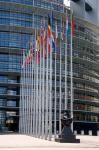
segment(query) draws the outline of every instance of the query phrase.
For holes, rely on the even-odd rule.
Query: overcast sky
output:
[[[70,6],[70,0],[64,0],[64,2],[66,6]]]

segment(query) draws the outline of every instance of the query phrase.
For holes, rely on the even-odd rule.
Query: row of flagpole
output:
[[[20,91],[21,96],[20,97],[20,108],[21,106],[20,113],[20,127],[19,125],[20,132],[33,135],[36,137],[39,137],[51,140],[53,127],[54,127],[54,135],[56,138],[57,130],[57,110],[59,109],[59,135],[61,132],[61,120],[62,106],[61,108],[62,102],[62,50],[62,42],[60,37],[60,41],[59,46],[61,51],[57,54],[60,56],[59,61],[60,65],[59,78],[60,76],[59,83],[59,105],[58,103],[59,107],[58,109],[57,106],[58,101],[57,100],[57,68],[57,55],[56,44],[55,47],[55,54],[54,52],[55,58],[55,73],[54,78],[55,76],[54,82],[54,86],[53,83],[53,79],[52,81],[53,74],[53,70],[52,66],[53,56],[52,40],[51,38],[50,52],[49,54],[49,49],[48,42],[49,44],[49,40],[47,37],[46,55],[46,59],[45,57],[45,53],[44,48],[45,50],[44,42],[41,48],[41,44],[39,48],[44,50],[42,55],[42,50],[38,52],[36,42],[37,44],[37,38],[39,31],[38,29],[35,29],[34,37],[34,41],[33,54],[31,62],[30,61],[28,65],[27,62],[21,72],[22,81]],[[71,85],[70,89],[71,89],[70,109],[71,117],[73,117],[73,67],[72,62],[73,64],[72,55],[72,32],[71,30],[71,34],[70,63],[70,70],[71,72],[70,77]],[[64,110],[68,109],[67,108],[67,87],[68,89],[67,82],[67,35],[67,31],[66,31],[65,46],[65,94]],[[53,101],[53,95],[52,86],[56,87],[54,89],[54,103],[52,103]],[[24,62],[25,53],[23,50],[23,60]],[[72,13],[71,15],[71,29],[72,27]],[[40,58],[36,55],[40,52]],[[68,15],[66,18],[67,24],[68,22]],[[52,109],[53,105],[51,104],[54,104],[54,112]],[[66,26],[66,30],[67,30],[68,30],[68,26]],[[57,37],[57,33],[56,31],[56,35]],[[53,126],[53,122],[54,122],[54,126]]]

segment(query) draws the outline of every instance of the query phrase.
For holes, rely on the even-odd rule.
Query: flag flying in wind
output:
[[[48,16],[48,53],[50,53],[51,49],[51,44],[52,34],[51,23],[51,19],[49,15]]]
[[[56,21],[56,25],[55,29],[56,27],[55,31],[56,37],[55,37],[56,49],[58,48],[58,31],[57,27],[57,23]]]
[[[23,59],[21,63],[22,69],[25,67],[26,60],[25,59],[25,55],[23,51]]]
[[[41,45],[41,38],[39,33],[37,38],[38,46],[38,51],[40,51]]]
[[[43,41],[44,47],[43,45],[43,50],[44,54],[43,52],[45,58],[46,56],[46,50],[47,38],[45,24],[44,27],[44,32],[43,37]]]
[[[67,35],[69,27],[68,26],[68,16],[66,16],[66,35]]]
[[[41,44],[41,38],[39,32],[38,34],[36,44],[36,63],[39,64],[40,62],[40,56]]]
[[[63,17],[61,17],[61,40],[65,39],[64,38],[64,24]]]
[[[44,22],[42,18],[41,22],[40,31],[41,43],[42,46],[43,44],[43,39],[44,27]]]
[[[51,19],[49,15],[48,16],[48,38],[51,38],[52,31],[50,30],[52,30],[51,27]]]
[[[31,61],[33,57],[33,43],[31,42],[29,42],[29,46],[26,51],[26,62],[28,65]]]
[[[30,61],[29,58],[30,51],[29,47],[26,49],[26,62],[28,65]]]
[[[52,46],[55,52],[55,44],[54,33],[52,33]]]
[[[30,42],[30,47],[29,60],[31,61],[33,57],[33,43],[32,42],[34,41]]]

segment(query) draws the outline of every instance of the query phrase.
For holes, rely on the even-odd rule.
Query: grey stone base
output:
[[[69,139],[56,138],[55,140],[56,142],[65,143],[80,143],[80,139],[74,139],[70,138],[72,139],[68,138]]]

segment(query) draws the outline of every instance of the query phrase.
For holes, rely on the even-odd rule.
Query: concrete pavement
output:
[[[11,134],[13,135],[0,135],[0,150],[33,150],[31,149],[36,150],[64,150],[64,149],[69,150],[88,150],[86,149],[95,150],[95,149],[99,150],[99,137],[95,136],[77,136],[77,138],[80,138],[81,142],[80,144],[70,143],[58,143],[53,141],[49,141],[42,139],[35,138],[31,136],[21,135]]]

